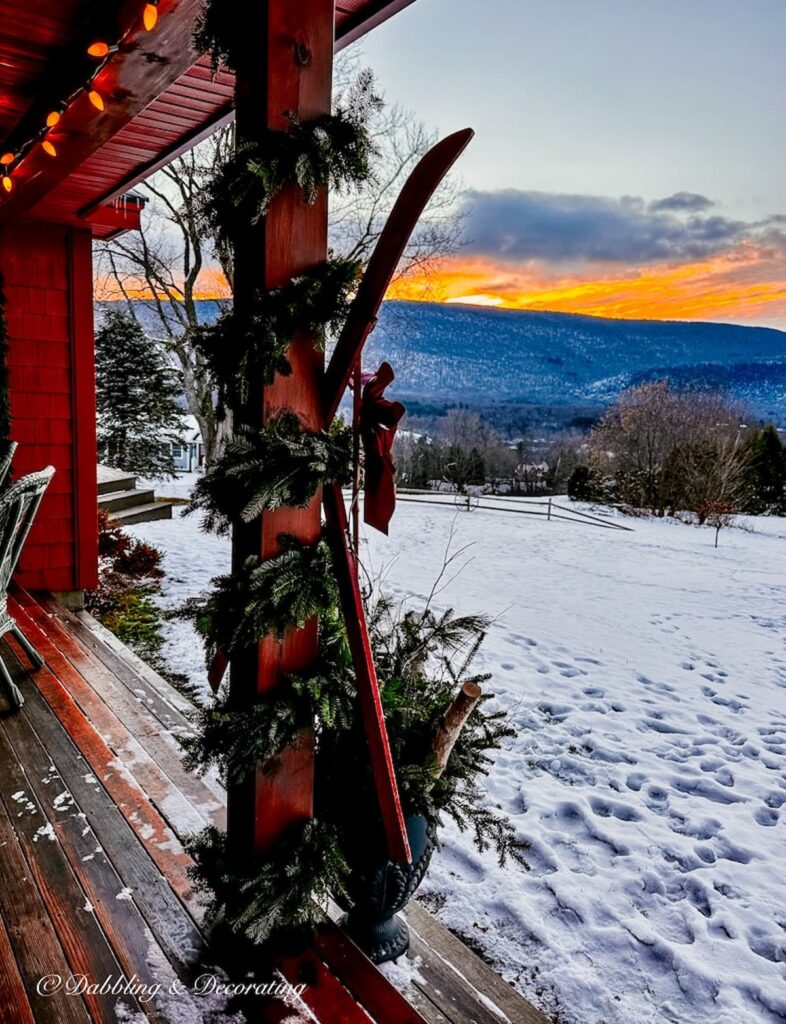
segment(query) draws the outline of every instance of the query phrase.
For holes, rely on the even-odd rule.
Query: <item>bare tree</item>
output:
[[[460,492],[469,484],[490,482],[492,486],[500,478],[509,479],[513,476],[518,461],[516,453],[478,413],[460,408],[448,409],[447,415],[439,421],[436,433],[438,438],[444,444],[442,473],[446,480],[456,485]]]
[[[734,525],[737,508],[733,503],[722,500],[710,500],[701,505],[697,511],[700,524],[706,524],[715,530],[714,547],[718,549],[719,535],[722,528]]]
[[[628,389],[609,409],[593,431],[590,442],[590,459],[592,467],[611,480],[620,499],[636,508],[646,508],[654,514],[665,515],[667,511],[686,510],[694,511],[709,500],[732,501],[741,483],[744,467],[743,410],[720,394],[708,391],[680,392],[664,380]]]
[[[164,346],[181,373],[188,411],[197,419],[208,460],[213,458],[222,433],[222,422],[217,418],[213,390],[200,355],[192,343],[192,334],[199,324],[198,291],[201,276],[211,257],[222,258],[218,248],[206,233],[201,211],[201,200],[206,181],[234,144],[232,128],[223,128],[206,144],[179,157],[142,186],[149,201],[144,217],[142,229],[96,246],[96,279],[125,300],[132,315],[148,332],[152,320],[154,336]],[[143,308],[148,314],[143,323],[140,314]],[[107,298],[99,291],[96,298]]]
[[[232,267],[231,253],[213,234],[201,211],[205,184],[235,145],[232,125],[219,130],[209,139],[156,174],[139,188],[148,198],[141,231],[96,246],[97,278],[108,282],[113,297],[122,296],[134,316],[140,320],[139,294],[146,296],[144,326],[149,330],[152,319],[155,337],[162,342],[181,371],[188,408],[200,426],[208,462],[213,459],[230,424],[217,418],[215,398],[201,359],[191,340],[199,321],[198,297],[206,271],[221,279],[225,296],[231,295]],[[435,141],[435,135],[411,114],[397,105],[383,105],[371,114],[371,132],[376,148],[373,177],[358,194],[332,197],[330,242],[334,250],[366,263],[393,203],[410,170]],[[406,250],[398,274],[422,271],[436,260],[457,249],[463,226],[456,210],[459,186],[449,181],[440,188]],[[345,98],[362,73],[359,54],[342,59],[336,77],[336,101]]]
[[[419,160],[438,141],[438,132],[429,129],[413,112],[399,105],[384,102],[371,118],[370,133],[376,150],[373,175],[358,195],[332,196],[330,216],[330,241],[335,251],[366,264],[404,182]],[[422,274],[432,268],[436,262],[459,249],[465,224],[457,205],[462,187],[455,177],[449,176],[439,187],[408,243],[397,272],[397,278],[416,272]],[[362,70],[362,54],[352,51],[342,55],[336,66],[334,94],[339,104],[353,88]]]

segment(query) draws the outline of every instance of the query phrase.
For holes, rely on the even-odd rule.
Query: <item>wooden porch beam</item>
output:
[[[330,111],[334,36],[334,0],[264,0],[246,10],[246,50],[238,59],[235,91],[237,146],[255,145],[264,139],[267,128],[287,129],[291,114],[305,121]],[[322,262],[327,256],[327,194],[324,188],[312,204],[305,204],[300,190],[293,185],[275,197],[268,216],[255,225],[247,224],[235,239],[234,307],[241,315],[252,308],[259,290],[281,286],[291,277]],[[309,731],[279,756],[264,764],[245,782],[228,788],[228,826],[230,850],[239,858],[268,849],[287,828],[313,815],[313,736]],[[252,398],[241,418],[252,426],[261,425],[284,406],[296,412],[307,429],[320,430],[324,421],[320,388],[324,359],[310,334],[294,337],[289,354],[293,374],[278,378],[270,388],[252,383]],[[250,706],[260,693],[281,684],[282,675],[302,671],[317,658],[317,625],[314,621],[301,630],[290,629],[281,643],[271,638],[232,660],[230,696],[237,707]],[[320,493],[306,509],[284,509],[267,513],[251,524],[236,523],[233,533],[233,567],[237,569],[251,554],[270,559],[280,551],[279,536],[284,533],[313,544],[321,535]]]
[[[337,48],[342,48],[356,41],[368,32],[412,4],[416,0],[374,0],[374,2],[365,6],[358,15],[351,16],[344,21],[341,28],[340,37],[337,41]],[[337,0],[336,6],[337,12],[341,11],[342,5],[341,0]]]

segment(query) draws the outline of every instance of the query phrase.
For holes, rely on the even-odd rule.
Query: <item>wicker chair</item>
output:
[[[55,471],[53,467],[49,466],[42,471],[23,477],[0,494],[0,638],[10,632],[28,656],[34,668],[42,667],[43,661],[11,617],[7,607],[7,598],[10,581],[44,493]],[[0,655],[0,683],[5,685],[12,707],[17,708],[23,704],[23,698]]]
[[[0,443],[0,488],[5,486],[11,467],[12,460],[18,446],[17,442],[8,441]]]

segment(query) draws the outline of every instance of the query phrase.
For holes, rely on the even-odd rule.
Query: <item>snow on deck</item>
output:
[[[439,571],[451,530],[453,550],[472,545],[454,565],[472,560],[436,597],[437,604],[494,615],[481,666],[494,673],[493,690],[518,734],[499,755],[487,785],[488,799],[509,814],[529,848],[529,871],[476,852],[469,838],[450,826],[421,892],[444,924],[470,939],[533,1003],[575,1024],[674,1022],[693,1024],[754,1024],[786,1020],[786,730],[786,606],[783,599],[786,520],[747,519],[745,529],[723,530],[716,552],[711,531],[664,521],[633,521],[634,534],[484,511],[465,512],[408,504],[396,511],[390,540],[376,534],[368,538],[367,560],[397,595],[426,598]],[[195,517],[137,525],[132,531],[166,550],[165,603],[176,605],[229,566],[228,541],[200,535]],[[168,648],[176,667],[204,681],[201,653],[189,626],[177,622]]]

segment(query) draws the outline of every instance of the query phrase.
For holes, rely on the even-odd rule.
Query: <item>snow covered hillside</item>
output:
[[[494,512],[457,513],[452,509],[404,504],[395,513],[391,538],[368,537],[368,560],[374,571],[385,569],[387,588],[404,597],[425,598],[439,572],[452,529],[454,550],[471,545],[455,564],[472,560],[437,596],[436,603],[495,615],[480,666],[493,672],[498,704],[507,710],[517,735],[500,755],[487,785],[488,799],[509,813],[528,849],[529,871],[476,854],[469,840],[450,827],[420,894],[445,924],[470,940],[534,1003],[570,1024],[748,1024],[786,1020],[786,616],[783,594],[786,520],[747,520],[748,529],[724,530],[715,551],[712,531],[668,522],[633,521],[633,534]],[[165,549],[166,603],[177,604],[228,567],[228,542],[201,535],[194,517],[134,526],[133,532]],[[170,651],[178,668],[204,680],[199,647],[187,625],[175,623]]]

